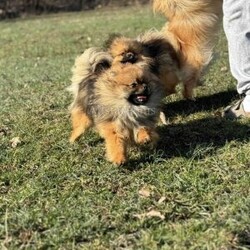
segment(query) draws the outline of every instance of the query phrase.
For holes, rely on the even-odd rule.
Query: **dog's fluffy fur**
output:
[[[141,35],[135,39],[128,38],[124,37],[118,37],[114,39],[111,43],[109,47],[109,51],[114,59],[113,64],[121,63],[122,64],[128,64],[126,63],[136,64],[142,68],[149,70],[158,76],[163,84],[165,89],[165,94],[167,95],[175,93],[175,87],[179,81],[178,73],[180,69],[179,55],[177,54],[175,49],[166,37],[162,33],[155,30],[151,30]]]
[[[70,109],[73,129],[71,134],[70,141],[73,142],[90,127],[95,127],[101,136],[105,139],[106,147],[107,159],[113,163],[119,165],[124,163],[127,158],[127,147],[131,142],[140,144],[149,143],[155,143],[158,138],[155,128],[160,112],[160,102],[163,97],[163,87],[159,79],[151,72],[135,64],[112,64],[112,59],[109,53],[103,52],[96,48],[90,48],[84,52],[81,56],[76,59],[73,71],[72,84],[70,88],[74,95],[74,99]]]
[[[181,70],[183,74],[184,93],[184,97],[189,98],[193,98],[193,88],[197,86],[199,82],[199,79],[204,68],[209,62],[211,60],[215,37],[222,11],[222,0],[153,0],[153,6],[154,10],[163,13],[166,17],[168,21],[162,31],[164,35],[170,42],[176,50],[176,51],[180,56]]]

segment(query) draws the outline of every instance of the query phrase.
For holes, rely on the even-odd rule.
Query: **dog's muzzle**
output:
[[[128,100],[133,104],[136,105],[143,105],[147,103],[150,97],[150,95],[149,90],[147,86],[144,86],[144,90],[143,91],[139,93],[135,93],[131,94]]]

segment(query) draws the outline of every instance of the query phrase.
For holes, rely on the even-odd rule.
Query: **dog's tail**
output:
[[[73,77],[72,75],[71,82],[73,84],[66,89],[69,91],[76,97],[77,96],[80,84],[86,80],[90,77],[95,77],[99,76],[102,72],[110,67],[112,62],[112,58],[110,54],[96,47],[92,47],[90,48],[85,50],[81,55],[76,58],[75,63],[72,69]]]
[[[93,47],[84,51],[84,53],[80,55],[80,56],[76,58],[75,63],[72,69],[72,71],[73,75],[71,80],[73,84],[80,84],[84,79],[93,74],[98,75],[104,70],[110,67],[112,62],[112,58],[110,54],[107,52],[101,50],[100,48]]]

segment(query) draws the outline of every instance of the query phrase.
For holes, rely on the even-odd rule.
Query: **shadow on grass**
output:
[[[159,128],[160,140],[157,147],[154,151],[145,150],[140,159],[134,160],[130,160],[126,167],[127,170],[139,170],[147,164],[160,162],[175,157],[184,157],[188,159],[192,158],[198,160],[215,153],[217,149],[224,147],[226,143],[233,141],[238,141],[247,142],[250,138],[250,125],[241,124],[239,121],[228,120],[221,118],[208,118],[197,120],[184,124],[169,125],[164,127]]]
[[[202,111],[210,111],[215,110],[219,108],[228,106],[232,101],[239,97],[239,96],[236,91],[237,90],[227,90],[229,91],[222,92],[207,96],[200,97],[196,99],[196,101],[185,100],[181,100],[177,102],[174,102],[166,104],[163,108],[164,113],[165,113],[167,118],[171,118],[179,114],[180,115],[187,116],[194,113]]]
[[[157,148],[158,150],[162,150],[164,152],[165,158],[170,158],[174,156],[194,157],[193,153],[197,150],[196,155],[200,149],[201,156],[196,156],[202,158],[210,152],[209,147],[212,151],[215,149],[221,148],[227,143],[234,140],[241,141],[248,141],[250,137],[250,125],[244,125],[237,121],[228,120],[221,118],[215,118],[211,117],[207,118],[198,120],[184,124],[170,125],[159,129],[161,140]]]
[[[225,146],[225,144],[231,141],[248,141],[250,137],[250,125],[244,125],[235,120],[229,120],[219,117],[210,117],[182,124],[169,125],[159,128],[160,140],[158,145],[154,152],[147,150],[143,154],[141,158],[136,160],[130,160],[126,167],[129,170],[139,170],[147,163],[153,163],[175,157],[183,157],[188,158],[201,159],[209,155],[214,154],[217,149]],[[182,101],[166,104],[164,111],[167,118],[172,118],[178,115],[186,116],[201,111],[210,111],[227,106],[239,96],[235,90],[231,90],[222,92],[209,96],[201,97],[194,101],[180,100]]]

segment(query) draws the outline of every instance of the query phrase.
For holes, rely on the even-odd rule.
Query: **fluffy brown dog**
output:
[[[158,140],[158,135],[155,130],[155,127],[159,117],[160,109],[160,102],[163,96],[163,86],[157,77],[149,71],[142,68],[135,64],[117,64],[110,67],[112,59],[108,53],[103,52],[96,48],[90,48],[77,58],[73,70],[72,84],[70,88],[74,95],[74,100],[71,106],[72,132],[70,140],[72,142],[90,127],[95,127],[101,136],[105,139],[107,159],[113,163],[119,165],[124,163],[127,158],[127,148],[131,142],[140,144],[149,143],[154,143]]]
[[[113,61],[113,65],[118,64],[116,63],[127,64],[127,63],[136,64],[142,68],[149,69],[152,73],[157,75],[160,79],[164,86],[166,95],[170,94],[175,93],[175,88],[179,80],[178,73],[180,70],[179,59],[179,55],[177,54],[175,49],[166,37],[164,37],[163,33],[155,31],[149,31],[135,39],[132,39],[124,37],[118,37],[114,39],[111,43],[109,47],[109,51],[114,59]]]
[[[222,11],[222,0],[153,0],[153,4],[154,10],[162,13],[167,17],[168,21],[163,29],[163,32],[165,36],[170,42],[176,50],[180,56],[181,68],[183,74],[184,92],[184,97],[189,98],[193,98],[193,88],[198,85],[200,76],[203,69],[209,62],[211,59],[214,42],[219,21]]]

